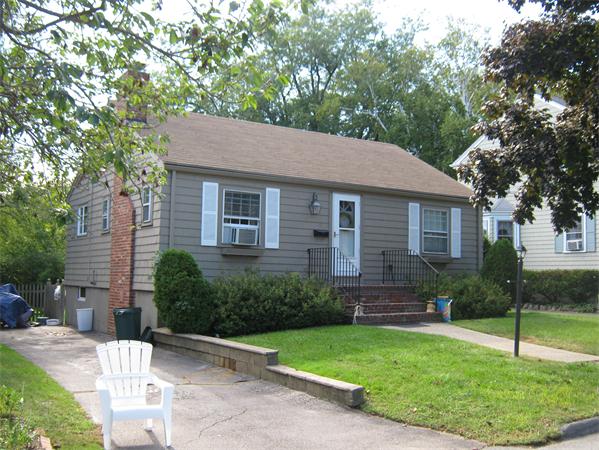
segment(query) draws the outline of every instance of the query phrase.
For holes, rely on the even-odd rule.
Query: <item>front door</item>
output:
[[[343,256],[351,261],[358,271],[360,270],[360,196],[347,194],[333,193],[332,224],[332,246],[338,248]],[[335,271],[339,275],[346,275],[341,272],[343,265],[339,264]]]

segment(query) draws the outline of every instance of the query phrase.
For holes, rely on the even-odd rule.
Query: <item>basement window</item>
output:
[[[80,301],[86,301],[86,287],[78,287],[78,293],[77,300]]]

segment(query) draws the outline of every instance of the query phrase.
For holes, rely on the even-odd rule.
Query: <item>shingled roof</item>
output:
[[[468,188],[395,145],[358,139],[345,138],[327,134],[219,117],[191,113],[185,117],[172,118],[158,127],[158,132],[166,132],[169,136],[168,154],[162,157],[165,164],[223,170],[228,171],[282,177],[295,181],[306,180],[366,187],[458,197],[468,197],[472,194]]]

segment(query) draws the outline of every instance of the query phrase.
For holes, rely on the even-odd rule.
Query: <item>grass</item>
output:
[[[564,314],[549,312],[535,312],[523,311],[521,322],[521,337],[524,341],[577,352],[599,355],[599,315],[589,314]],[[510,312],[505,318],[480,319],[476,320],[460,320],[452,324],[473,330],[503,337],[513,338],[514,332],[514,313]]]
[[[302,370],[364,386],[366,390],[365,411],[405,423],[455,433],[492,444],[531,444],[542,443],[557,437],[561,425],[576,420],[599,415],[599,365],[544,362],[523,358],[515,359],[505,353],[449,338],[363,326],[334,326],[272,333],[234,338],[241,342],[278,349],[281,363]]]
[[[41,428],[51,440],[53,446],[60,445],[60,449],[101,449],[101,436],[97,427],[89,420],[81,407],[70,393],[64,389],[41,369],[19,354],[6,346],[0,344],[0,385],[5,385],[18,391],[23,397],[23,415],[28,424],[35,428]]]

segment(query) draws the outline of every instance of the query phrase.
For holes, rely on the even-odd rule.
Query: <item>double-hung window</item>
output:
[[[109,198],[102,200],[102,231],[107,233],[110,229],[111,213],[111,203],[110,198]]]
[[[83,236],[87,235],[88,227],[89,216],[88,211],[88,207],[89,206],[85,205],[78,208],[77,215],[77,236]]]
[[[142,223],[150,223],[152,220],[152,215],[153,197],[152,190],[150,186],[143,186],[141,195],[142,203]]]
[[[258,245],[260,233],[261,193],[225,189],[223,199],[223,222],[222,243],[227,244],[250,245]]]
[[[499,220],[496,222],[497,230],[497,239],[504,239],[508,240],[513,243],[514,239],[514,223],[510,220]]]
[[[449,246],[449,233],[448,212],[447,210],[427,208],[423,208],[423,252],[426,253],[447,254]]]
[[[582,222],[578,221],[574,227],[569,229],[564,232],[564,248],[565,252],[585,252],[584,232]]]

